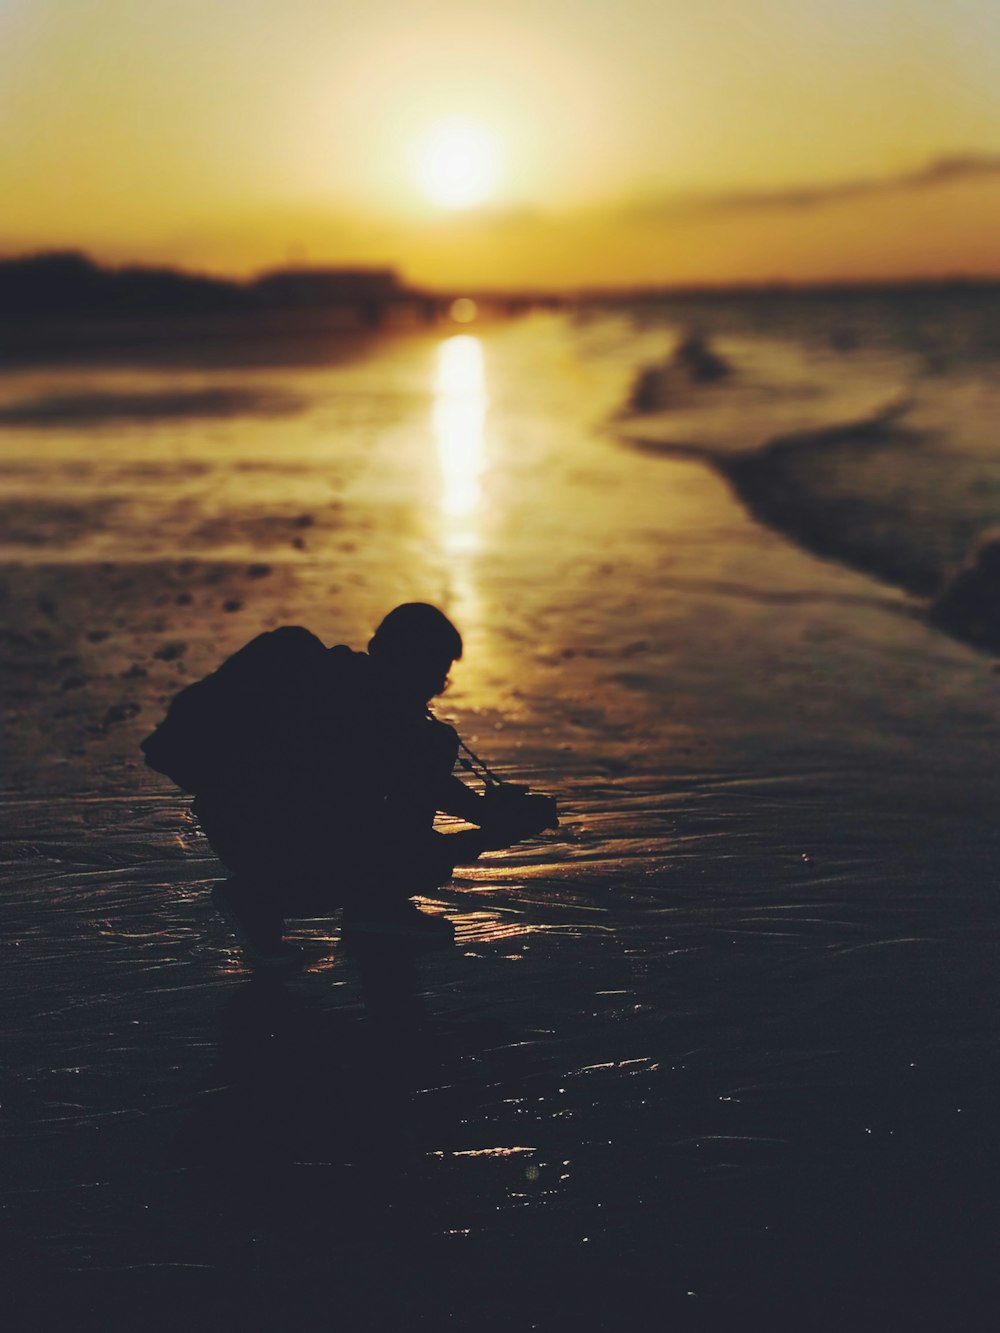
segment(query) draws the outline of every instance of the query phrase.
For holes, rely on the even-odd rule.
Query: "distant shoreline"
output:
[[[453,301],[466,296],[498,312],[515,313],[538,306],[574,306],[645,303],[679,299],[708,301],[752,297],[803,299],[819,296],[847,298],[883,293],[900,296],[947,292],[994,293],[1000,289],[1000,275],[953,274],[941,277],[799,281],[776,277],[769,281],[590,285],[568,288],[501,288],[475,283],[449,289],[411,285],[392,266],[293,266],[264,271],[246,280],[192,271],[166,265],[105,265],[80,251],[66,249],[0,257],[0,323],[45,318],[88,319],[98,315],[119,320],[147,314],[182,316],[234,313],[257,316],[284,313],[351,312],[359,324],[379,324],[387,310],[406,307],[428,322],[446,312]]]
[[[347,311],[317,311],[191,312],[110,314],[100,311],[30,316],[0,315],[0,374],[35,364],[56,364],[247,365],[330,363],[354,356],[376,337],[400,331],[418,332],[421,326],[413,319],[403,324],[391,320],[377,329],[364,325]]]

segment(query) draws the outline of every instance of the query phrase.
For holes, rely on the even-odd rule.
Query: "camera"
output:
[[[514,783],[499,783],[488,786],[482,798],[484,804],[480,827],[492,838],[496,838],[500,845],[507,845],[538,834],[544,830],[558,827],[558,814],[555,800],[547,795],[531,792],[527,786]]]

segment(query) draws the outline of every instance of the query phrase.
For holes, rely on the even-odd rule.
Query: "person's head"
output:
[[[462,656],[463,647],[460,633],[441,611],[427,603],[406,603],[397,607],[384,618],[368,645],[368,653],[397,696],[424,706],[430,699],[444,690],[451,664]]]

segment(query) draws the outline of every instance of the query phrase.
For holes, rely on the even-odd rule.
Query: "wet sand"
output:
[[[9,1083],[0,1114],[7,1149],[3,1199],[16,1327],[302,1327],[319,1319],[351,1329],[641,1327],[979,1328],[993,1298],[997,970],[996,679],[990,659],[934,633],[902,594],[800,551],[750,518],[719,476],[697,461],[624,450],[608,424],[624,393],[622,366],[542,318],[483,331],[477,347],[400,334],[334,367],[170,371],[38,372],[49,397],[234,394],[232,412],[26,424],[4,385],[5,569],[5,1020]],[[361,646],[384,610],[411,597],[440,603],[464,630],[467,655],[439,709],[496,768],[558,795],[566,814],[561,832],[463,872],[435,904],[457,923],[457,949],[417,961],[345,957],[335,920],[298,927],[311,963],[287,988],[251,981],[206,896],[220,871],[168,783],[143,769],[136,747],[173,694],[263,627],[303,622],[327,640]],[[290,411],[244,414],[237,394],[280,395]]]

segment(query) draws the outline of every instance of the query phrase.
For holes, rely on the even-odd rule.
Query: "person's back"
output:
[[[226,721],[216,739],[220,749],[217,761],[196,788],[195,813],[209,817],[222,810],[250,826],[261,815],[274,828],[298,810],[339,808],[330,801],[363,791],[368,784],[363,768],[367,752],[364,730],[364,706],[358,707],[364,658],[344,646],[328,650],[317,637],[298,627],[287,627],[258,637],[222,666],[212,679],[214,692]]]

